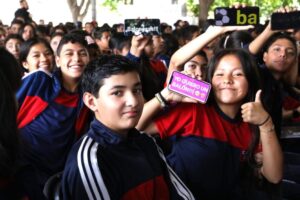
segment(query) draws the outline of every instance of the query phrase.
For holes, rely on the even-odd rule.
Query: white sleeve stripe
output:
[[[86,141],[89,138],[85,137],[83,140],[78,152],[77,157],[78,166],[81,178],[87,194],[90,200],[94,199],[94,198],[90,190],[90,188],[88,184],[87,177],[86,179],[85,173],[83,167],[84,167],[82,163],[82,157],[81,159],[83,149],[85,145]]]
[[[194,196],[193,195],[190,191],[182,181],[172,169],[168,164],[162,150],[161,149],[156,143],[155,139],[151,137],[154,142],[154,145],[155,143],[157,149],[160,156],[167,166],[167,167],[171,181],[178,193],[183,199],[188,200],[195,200]]]
[[[100,168],[99,168],[97,156],[98,143],[94,143],[97,144],[97,145],[93,145],[93,148],[91,150],[91,162],[93,170],[93,171],[95,174],[95,179],[100,189],[104,200],[108,200],[110,199],[108,191],[103,180],[103,178],[101,174]]]
[[[81,177],[86,191],[90,200],[94,199],[101,200],[101,199],[105,200],[109,200],[110,198],[106,187],[103,180],[98,164],[97,159],[97,155],[98,143],[95,142],[90,138],[86,136],[83,141],[78,152],[77,158],[78,162],[78,165]]]
[[[95,184],[95,182],[92,176],[91,167],[89,162],[90,157],[89,152],[93,144],[92,145],[92,141],[89,137],[87,140],[87,143],[84,149],[83,150],[83,160],[82,164],[84,165],[85,173],[86,176],[90,186],[90,190],[91,190],[95,197],[95,199],[102,199],[97,188]]]

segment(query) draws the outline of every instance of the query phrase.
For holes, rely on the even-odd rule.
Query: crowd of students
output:
[[[96,22],[87,22],[82,29],[71,23],[61,24],[56,26],[36,24],[30,17],[26,0],[20,0],[21,8],[17,10],[10,26],[1,26],[5,34],[0,52],[0,90],[4,98],[0,99],[1,120],[0,147],[0,199],[46,199],[45,185],[50,178],[60,173],[58,193],[61,199],[247,199],[299,199],[299,152],[291,152],[282,146],[281,129],[284,122],[295,122],[299,117],[300,101],[298,67],[298,30],[273,31],[270,24],[254,26],[214,26],[211,19],[202,28],[179,20],[172,26],[161,22],[162,35],[144,35],[124,36],[124,24],[98,26]],[[166,87],[174,70],[182,72],[194,78],[208,82],[212,87],[208,101],[205,105],[171,91]]]

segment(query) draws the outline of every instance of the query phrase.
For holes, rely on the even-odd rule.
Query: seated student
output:
[[[262,34],[261,34],[254,40],[250,43],[249,47],[249,51],[254,55],[261,51],[262,53],[263,63],[259,68],[260,74],[263,79],[264,98],[263,100],[267,102],[266,107],[270,113],[274,122],[276,131],[279,136],[281,132],[282,114],[282,110],[283,98],[282,94],[284,94],[283,88],[283,84],[290,86],[292,86],[295,84],[298,72],[297,48],[295,40],[289,34],[282,32],[277,32],[272,30],[269,24]],[[274,98],[275,95],[278,98]]]
[[[146,101],[147,101],[153,98],[155,94],[163,88],[166,78],[167,72],[166,68],[163,63],[159,60],[155,60],[151,59],[153,52],[153,42],[151,36],[139,35],[132,36],[130,51],[126,56],[130,59],[136,62],[140,63],[140,68],[141,76],[143,87],[143,94]]]
[[[131,43],[131,37],[129,36],[125,36],[124,33],[120,33],[119,32],[112,34],[111,38],[109,42],[109,46],[112,51],[113,54],[117,55],[121,55],[126,56],[128,53],[130,49]]]
[[[156,54],[155,59],[157,59],[164,63],[165,67],[168,68],[169,66],[171,56],[175,53],[174,52],[178,50],[179,46],[179,44],[176,38],[171,34],[170,34],[164,33],[166,34],[162,34],[163,44],[161,51]]]
[[[24,26],[22,26],[19,32],[19,33],[23,39],[25,41],[29,40],[29,39],[37,37],[36,28],[30,23],[25,23]]]
[[[17,34],[9,34],[5,39],[4,44],[5,48],[18,60],[19,63],[20,49],[20,45],[25,41],[22,38],[22,37]]]
[[[261,102],[259,86],[260,81],[255,63],[251,58],[249,54],[241,49],[226,49],[217,53],[212,59],[208,66],[207,81],[213,85],[208,104],[179,103],[161,113],[162,107],[170,102],[183,102],[192,100],[170,92],[167,87],[153,99],[146,103],[140,120],[137,127],[140,130],[150,134],[159,134],[164,141],[172,141],[172,146],[167,158],[171,166],[179,176],[185,182],[197,199],[269,199],[262,193],[258,192],[260,188],[260,183],[265,179],[272,183],[280,183],[282,176],[282,152],[274,128],[272,120]]]
[[[13,19],[9,28],[9,34],[19,34],[20,30],[24,25],[24,22],[21,20],[17,19]]]
[[[103,54],[110,54],[112,53],[110,48],[109,47],[109,41],[111,37],[111,30],[109,26],[102,25],[104,26],[100,27],[97,27],[93,29],[92,35],[102,55]]]
[[[139,132],[134,128],[138,122],[142,112],[144,99],[143,99],[141,82],[137,65],[124,57],[116,55],[105,55],[89,63],[83,75],[82,81],[83,95],[83,100],[87,107],[94,112],[95,118],[92,122],[89,130],[83,138],[75,144],[69,156],[64,170],[62,182],[62,199],[149,199],[194,199],[192,195],[168,166],[161,151],[152,138]]]
[[[54,32],[51,36],[50,41],[50,45],[54,53],[55,55],[56,53],[56,51],[60,41],[62,38],[64,34],[65,33],[58,32]]]
[[[0,125],[1,129],[0,134],[0,199],[2,200],[21,199],[21,195],[18,189],[15,181],[16,179],[16,173],[18,169],[17,165],[18,161],[20,143],[19,138],[19,134],[17,128],[16,115],[17,117],[17,106],[15,102],[15,94],[17,90],[21,84],[21,71],[16,60],[8,51],[3,48],[0,48],[0,91],[1,95],[0,102]]]
[[[19,178],[21,183],[28,194],[30,199],[43,199],[42,190],[47,179],[52,175],[62,170],[70,149],[76,140],[83,132],[86,125],[88,109],[83,105],[79,83],[82,74],[89,60],[89,56],[87,50],[87,44],[84,38],[76,34],[66,34],[60,42],[57,51],[56,62],[59,69],[52,74],[42,69],[36,71],[29,74],[23,78],[21,87],[17,93],[17,97],[19,105],[18,118],[18,126],[23,143],[24,143],[22,151],[21,164],[24,169],[20,174]]]
[[[52,73],[54,69],[55,65],[54,62],[54,54],[49,42],[44,39],[40,38],[33,38],[24,42],[20,45],[20,49],[19,58],[20,63],[24,69],[27,73],[30,72],[36,71],[37,69],[41,68],[50,73]]]

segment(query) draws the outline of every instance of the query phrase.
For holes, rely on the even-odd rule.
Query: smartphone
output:
[[[124,23],[125,27],[124,33],[126,36],[139,35],[161,35],[160,22],[160,20],[158,19],[125,19]]]
[[[220,26],[233,26],[240,25],[238,26],[247,25],[257,25],[259,22],[259,7],[247,7],[241,8],[235,9],[237,8],[222,7],[218,7],[214,10],[215,24],[215,25]]]
[[[179,94],[192,98],[200,102],[201,103],[206,103],[207,100],[211,89],[211,84],[191,77],[182,73],[177,71],[173,71],[171,78],[168,84],[168,89]]]
[[[282,30],[289,29],[300,28],[300,11],[292,11],[294,12],[284,13],[273,13],[271,16],[271,29],[274,30]]]

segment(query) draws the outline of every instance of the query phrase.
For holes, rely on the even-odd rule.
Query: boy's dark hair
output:
[[[206,54],[203,50],[199,50],[195,55],[196,55],[200,56],[204,58],[207,63],[208,61],[208,59]]]
[[[131,45],[131,37],[123,35],[125,34],[123,33],[119,33],[115,32],[117,33],[112,34],[111,39],[109,41],[109,47],[112,49],[122,50],[126,45]]]
[[[24,22],[21,20],[14,18],[16,19],[13,19],[10,26],[12,26],[14,24],[18,24],[22,26],[24,25]]]
[[[16,39],[20,41],[21,43],[24,42],[23,38],[18,34],[10,34],[5,38],[4,43],[5,44],[11,39]]]
[[[32,46],[33,46],[40,43],[44,44],[49,50],[52,54],[54,54],[52,49],[48,41],[42,38],[39,38],[35,37],[23,42],[20,46],[20,54],[19,59],[21,63],[25,61],[26,61],[27,57]]]
[[[266,41],[262,50],[264,51],[262,52],[266,52],[268,51],[270,46],[276,41],[279,39],[286,39],[290,41],[293,45],[296,50],[297,50],[296,40],[291,36],[288,34],[284,32],[278,32],[274,34]]]
[[[65,33],[59,32],[55,32],[51,34],[53,35],[50,36],[50,40],[51,40],[55,37],[58,36],[62,37],[66,34]]]
[[[172,55],[179,49],[179,45],[178,41],[174,35],[172,34],[164,33],[163,32],[162,37],[164,41],[163,48],[161,54],[163,54],[169,56],[171,58]]]
[[[194,25],[188,25],[190,26],[183,27],[181,31],[182,31],[182,37],[184,41],[191,41],[193,39],[194,33],[200,33],[200,28],[198,26]]]
[[[56,52],[59,57],[62,49],[62,48],[64,45],[70,43],[68,42],[74,43],[78,43],[85,47],[87,49],[88,49],[88,45],[86,39],[85,41],[85,36],[83,34],[75,33],[67,33],[69,34],[65,34],[62,38],[57,48],[57,51]]]
[[[124,74],[128,72],[135,72],[139,73],[139,70],[138,65],[127,58],[123,56],[115,55],[102,55],[88,64],[83,74],[81,82],[82,92],[88,92],[92,94],[96,97],[98,97],[98,93],[100,88],[102,87],[104,83],[104,79],[108,78],[113,75]]]
[[[111,32],[111,28],[107,25],[104,25],[100,27],[97,27],[93,30],[92,35],[94,39],[101,39],[104,32]]]

